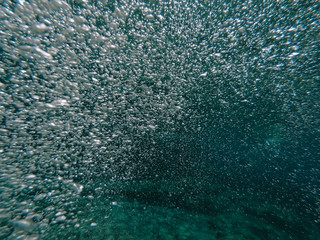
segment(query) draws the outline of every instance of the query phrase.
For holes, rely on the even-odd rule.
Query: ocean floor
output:
[[[255,195],[251,193],[237,192],[226,189],[222,190],[217,186],[206,189],[206,194],[203,189],[195,194],[185,190],[175,194],[167,187],[160,188],[166,183],[140,182],[138,185],[122,187],[122,196],[116,194],[109,197],[103,196],[98,197],[90,196],[83,196],[77,203],[76,218],[69,224],[51,224],[43,239],[104,239],[108,240],[153,239],[204,239],[244,240],[277,239],[307,239],[316,240],[319,233],[316,229],[317,226],[305,221],[302,216],[293,209],[278,206],[276,201],[264,200],[263,196]]]

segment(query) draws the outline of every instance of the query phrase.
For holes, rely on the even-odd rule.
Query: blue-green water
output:
[[[318,239],[320,218],[320,173],[319,169],[320,147],[320,119],[319,22],[320,4],[314,1],[166,1],[19,0],[0,3],[0,239],[224,239],[271,239]]]

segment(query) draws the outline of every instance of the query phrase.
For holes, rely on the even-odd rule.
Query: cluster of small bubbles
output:
[[[320,102],[318,49],[319,43],[319,26],[315,9],[320,7],[318,3],[303,4],[298,1],[266,1],[262,3],[230,1],[135,1],[47,0],[3,1],[0,5],[0,135],[1,139],[0,186],[0,219],[1,227],[0,238],[39,237],[52,225],[80,227],[74,206],[79,196],[84,195],[94,198],[106,192],[106,188],[97,186],[98,179],[114,181],[157,176],[187,175],[195,169],[193,174],[201,176],[206,169],[221,166],[232,173],[246,171],[252,167],[293,170],[286,162],[272,163],[255,161],[262,154],[272,159],[294,159],[294,152],[284,158],[284,144],[305,148],[311,144],[301,140],[306,136],[317,138],[305,155],[315,162],[312,152],[318,148]],[[241,152],[247,159],[242,168],[229,159]],[[98,223],[92,221],[90,227],[99,227]],[[113,206],[118,202],[109,202]]]

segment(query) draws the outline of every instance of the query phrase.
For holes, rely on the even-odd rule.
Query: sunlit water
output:
[[[319,239],[320,209],[320,148],[320,109],[319,22],[320,4],[315,1],[157,1],[29,0],[9,1],[3,0],[0,7],[0,239],[195,239],[253,240],[266,239]]]

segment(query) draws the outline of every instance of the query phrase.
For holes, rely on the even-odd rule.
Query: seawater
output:
[[[12,1],[5,0],[0,3],[0,229],[0,239],[204,239],[256,239],[306,239],[315,240],[319,238],[320,206],[319,138],[320,132],[319,14],[320,6],[317,1],[167,1],[26,0]]]

